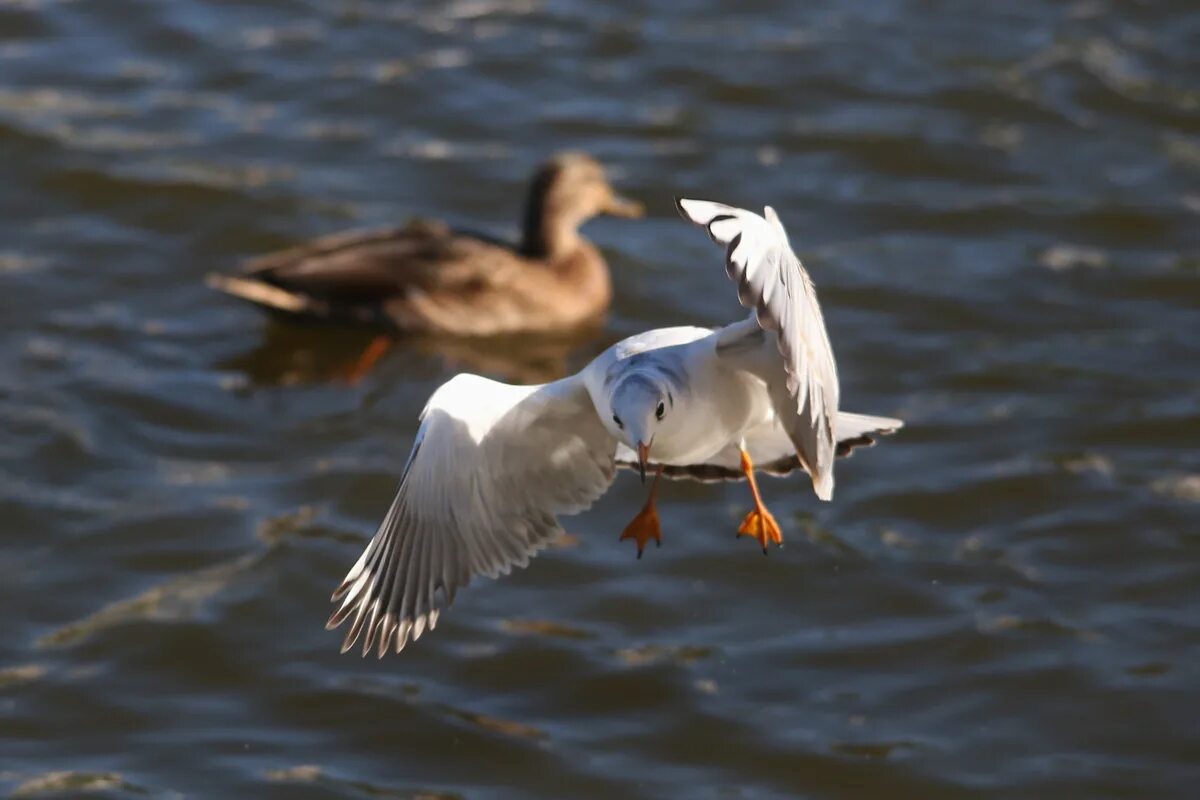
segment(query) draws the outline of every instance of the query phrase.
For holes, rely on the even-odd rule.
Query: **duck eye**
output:
[[[624,426],[620,418],[615,414],[611,417],[619,429],[623,429]]]
[[[656,416],[658,420],[662,420],[665,414],[665,407],[664,403],[660,401],[656,408]]]

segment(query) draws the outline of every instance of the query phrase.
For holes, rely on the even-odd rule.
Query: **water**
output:
[[[1200,780],[1200,450],[1200,17],[1191,3],[1021,2],[985,6],[911,1],[719,4],[498,0],[431,2],[74,3],[0,2],[0,607],[0,789],[18,796],[192,797],[969,798],[1189,798]],[[612,166],[617,184],[652,210],[644,222],[597,221],[587,228],[616,272],[617,301],[602,336],[568,350],[513,359],[501,346],[486,369],[535,377],[578,366],[613,339],[659,324],[728,322],[739,311],[709,241],[674,215],[674,193],[777,207],[820,288],[842,374],[845,407],[907,419],[901,435],[840,465],[837,502],[819,505],[800,479],[763,483],[788,545],[767,558],[732,533],[749,500],[744,486],[669,485],[662,499],[666,542],[639,562],[617,536],[645,495],[627,474],[590,513],[566,520],[571,538],[507,580],[473,584],[431,637],[384,663],[336,654],[341,636],[323,631],[329,596],[386,509],[427,394],[476,355],[423,347],[394,352],[358,387],[334,379],[370,335],[282,326],[204,287],[205,273],[322,232],[395,221],[418,211],[511,234],[526,176],[542,157],[565,147],[588,149]]]

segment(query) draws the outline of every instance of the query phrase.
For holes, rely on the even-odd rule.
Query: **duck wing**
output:
[[[477,281],[499,262],[511,260],[517,255],[497,241],[455,231],[440,221],[414,220],[405,225],[332,234],[295,247],[249,260],[244,266],[244,275],[290,291],[302,293],[331,302],[381,302],[416,288],[426,290],[466,286]]]
[[[409,333],[489,334],[518,328],[530,315],[522,303],[521,278],[530,276],[530,262],[506,244],[486,236],[454,230],[440,221],[414,220],[405,225],[339,233],[246,261],[240,275],[209,274],[207,281],[213,288],[278,312],[317,320],[383,324]]]

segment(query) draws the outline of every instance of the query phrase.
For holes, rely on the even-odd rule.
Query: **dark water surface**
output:
[[[741,4],[485,0],[418,3],[275,0],[243,3],[0,0],[0,608],[0,789],[21,796],[344,798],[1194,798],[1200,775],[1200,16],[1194,2],[761,2]],[[393,353],[358,387],[328,380],[368,336],[283,326],[205,288],[204,273],[319,233],[429,213],[509,234],[532,165],[562,147],[586,148],[613,166],[617,183],[652,209],[645,222],[597,221],[588,228],[617,273],[617,303],[602,337],[570,352],[572,369],[614,338],[660,324],[728,322],[739,312],[710,242],[676,218],[670,196],[685,193],[778,208],[821,290],[850,410],[903,416],[910,426],[892,441],[840,464],[837,502],[820,505],[801,479],[764,483],[788,545],[768,558],[732,534],[749,501],[745,486],[670,485],[662,498],[666,543],[639,562],[617,536],[645,495],[627,474],[590,513],[568,520],[569,539],[508,580],[474,584],[429,639],[384,663],[337,655],[340,636],[323,631],[329,596],[387,507],[426,396],[469,357],[425,347]],[[523,358],[521,374],[554,372],[560,355]]]

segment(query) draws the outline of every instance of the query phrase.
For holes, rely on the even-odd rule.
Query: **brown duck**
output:
[[[563,332],[578,328],[600,319],[612,299],[608,268],[598,249],[579,234],[580,225],[602,213],[625,217],[641,217],[642,204],[620,197],[610,185],[600,164],[586,154],[559,154],[537,169],[526,200],[522,240],[515,246],[485,236],[454,230],[440,221],[414,220],[403,226],[335,234],[248,261],[239,276],[211,275],[210,286],[284,314],[319,320],[387,324],[396,332],[474,337],[507,334]]]

